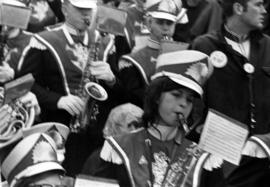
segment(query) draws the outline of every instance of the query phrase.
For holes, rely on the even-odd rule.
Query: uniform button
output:
[[[213,51],[210,55],[210,60],[214,67],[218,68],[222,68],[222,67],[226,66],[228,60],[226,55],[223,52],[219,51]]]
[[[250,74],[254,73],[255,69],[253,65],[249,63],[245,63],[244,66],[244,68],[245,72],[246,72]]]
[[[254,123],[256,123],[256,120],[253,118],[251,118],[251,122]]]

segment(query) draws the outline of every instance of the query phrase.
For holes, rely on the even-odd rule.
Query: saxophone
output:
[[[90,68],[92,62],[98,60],[102,57],[102,61],[106,61],[111,48],[114,44],[114,39],[112,35],[110,35],[110,40],[104,51],[103,56],[100,55],[100,50],[101,38],[99,35],[95,42],[93,42],[90,46],[88,55],[87,62],[84,69],[79,87],[77,91],[76,90],[76,95],[80,97],[86,104],[84,109],[82,113],[78,116],[74,116],[71,121],[70,126],[71,132],[78,133],[81,131],[85,130],[88,125],[92,122],[96,121],[96,117],[99,112],[99,107],[96,101],[102,101],[106,100],[108,96],[106,90],[100,85],[95,77],[91,75]]]

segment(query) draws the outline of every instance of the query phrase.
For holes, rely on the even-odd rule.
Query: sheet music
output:
[[[213,110],[209,110],[205,123],[203,131],[200,139],[199,146],[202,149],[206,151],[216,155],[233,164],[238,165],[240,161],[241,157],[241,151],[243,148],[246,141],[248,135],[248,131],[247,127],[239,122],[228,117],[218,112]]]
[[[76,178],[74,187],[84,187],[88,186],[101,187],[119,187],[119,185],[116,181],[103,178],[96,177],[83,175],[80,175]]]

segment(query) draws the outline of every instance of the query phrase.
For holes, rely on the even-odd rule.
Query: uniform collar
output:
[[[78,32],[73,28],[67,24],[64,24],[63,26],[63,30],[64,34],[70,45],[74,45],[75,43],[71,35],[75,36],[79,36]],[[84,35],[83,42],[83,43],[86,47],[88,45],[89,37],[87,32],[85,30],[84,32],[79,34]]]
[[[147,44],[148,47],[155,49],[160,49],[160,43],[150,38],[149,37]]]
[[[229,39],[238,43],[242,43],[248,40],[249,40],[249,35],[245,35],[241,36],[234,32],[229,29],[227,25],[224,25],[224,36]]]

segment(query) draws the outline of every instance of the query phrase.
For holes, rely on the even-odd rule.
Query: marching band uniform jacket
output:
[[[25,54],[28,48],[28,45],[32,36],[32,33],[24,31],[20,31],[19,35],[13,38],[9,38],[7,41],[7,45],[8,49],[7,54],[5,58],[5,61],[14,69],[16,74],[19,69],[19,67],[23,60]]]
[[[199,186],[202,169],[209,155],[208,153],[204,153],[197,148],[196,144],[184,138],[181,143],[178,142],[174,139],[166,142],[162,142],[148,133],[146,129],[140,129],[135,132],[127,135],[111,137],[106,140],[100,154],[101,159],[109,163],[120,166],[124,166],[126,174],[113,172],[118,176],[114,177],[119,181],[120,186],[145,187],[151,186],[151,181],[153,181],[154,186],[161,186],[162,181],[164,186],[181,186],[188,187],[186,186],[194,187]],[[103,168],[103,171],[108,172],[108,168],[106,169]],[[102,171],[98,172],[102,174]],[[122,170],[118,170],[118,172]]]
[[[79,88],[80,83],[83,72],[82,63],[88,60],[88,47],[95,38],[95,33],[91,33],[87,32],[83,38],[79,38],[68,33],[69,32],[64,24],[57,27],[53,27],[50,31],[45,31],[35,35],[35,36],[30,43],[31,48],[28,52],[22,65],[20,74],[22,75],[31,72],[35,78],[35,82],[32,88],[32,90],[36,95],[41,108],[41,122],[49,122],[53,121],[62,123],[69,126],[71,121],[71,116],[67,111],[57,108],[57,103],[61,97],[71,93],[76,95],[75,90]],[[103,140],[102,130],[106,119],[112,107],[116,105],[111,97],[114,97],[108,86],[100,80],[100,82],[108,94],[108,98],[106,101],[98,103],[99,107],[99,112],[96,123],[88,126],[85,133],[71,133],[66,143],[66,159],[63,164],[69,175],[72,176],[76,175],[81,169],[80,168],[90,153],[98,147],[102,146]]]
[[[126,38],[129,44],[131,50],[135,45],[135,36],[138,35],[142,35],[149,34],[149,31],[145,28],[148,28],[145,26],[144,19],[145,14],[143,11],[137,10],[139,9],[135,6],[137,5],[130,5],[132,6],[128,7],[126,11],[128,15],[127,18],[127,23],[125,33]]]
[[[32,90],[36,95],[41,107],[41,121],[56,121],[68,125],[70,121],[71,117],[66,111],[57,108],[57,101],[63,96],[71,93],[74,94],[75,90],[78,89],[82,75],[82,71],[80,68],[80,62],[79,55],[86,54],[87,47],[75,42],[67,32],[63,24],[62,25],[50,31],[45,31],[35,35],[35,36],[30,43],[31,48],[28,52],[21,67],[21,74],[25,74],[29,72],[33,73],[35,79],[35,83]],[[87,38],[86,45],[89,45],[89,40]],[[74,46],[80,46],[77,48]]]
[[[192,47],[193,49],[201,51],[209,55],[214,51],[222,51],[227,57],[227,62],[224,67],[214,68],[214,72],[208,81],[205,87],[205,107],[214,109],[222,113],[247,125],[250,130],[250,140],[254,141],[264,149],[270,159],[270,117],[269,113],[270,103],[270,57],[269,53],[270,45],[270,38],[257,31],[251,32],[249,36],[250,44],[250,59],[248,59],[233,49],[226,41],[224,37],[225,30],[223,26],[222,29],[213,33],[201,36],[194,40]],[[269,168],[265,169],[268,164],[267,158],[264,165],[264,169],[259,172],[264,172],[264,179],[269,178]],[[255,68],[254,72],[249,73],[245,70],[244,65],[249,62]],[[253,186],[252,183],[244,183],[243,180],[235,179],[231,185],[234,186],[241,181],[243,186]],[[243,164],[242,172],[249,171],[245,166],[249,166]],[[253,184],[256,186],[264,186],[257,183]],[[263,184],[269,187],[269,182]],[[237,170],[241,171],[241,165]],[[241,176],[241,172],[235,175]],[[246,162],[242,159],[243,163]]]
[[[156,59],[159,54],[160,50],[160,44],[150,39],[148,41],[148,45],[145,47],[128,55],[123,55],[119,62],[119,76],[117,82],[118,88],[114,90],[119,90],[124,91],[123,98],[124,102],[130,102],[139,106],[142,107],[143,103],[143,97],[145,89],[149,82],[151,77],[154,73],[155,69]]]
[[[146,39],[148,35],[149,37],[149,32],[144,22],[144,17],[145,13],[137,8],[135,4],[132,4],[126,8],[127,15],[126,26],[124,32],[124,36],[116,36],[115,40],[117,60],[119,60],[120,59],[122,55],[128,54],[134,49],[135,45],[135,36],[142,36]]]

